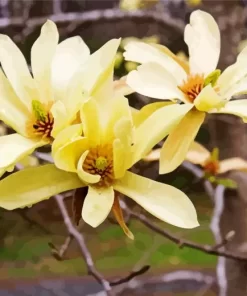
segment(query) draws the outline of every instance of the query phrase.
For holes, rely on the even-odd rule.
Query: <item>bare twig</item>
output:
[[[175,243],[181,248],[183,247],[187,247],[201,251],[201,252],[217,256],[224,256],[224,257],[233,259],[238,260],[242,260],[247,261],[247,257],[243,255],[227,251],[227,250],[222,251],[222,250],[215,249],[215,246],[205,245],[199,244],[188,240],[182,239],[181,239],[160,227],[156,225],[152,222],[146,217],[142,214],[138,214],[132,211],[126,207],[126,209],[133,218],[140,221],[141,222],[146,226],[155,232]],[[225,239],[225,243],[229,241]]]
[[[80,248],[83,257],[86,263],[88,271],[88,274],[92,275],[103,287],[107,295],[110,296],[114,295],[112,292],[110,284],[96,269],[90,253],[86,245],[84,238],[73,225],[69,216],[63,200],[65,198],[61,195],[56,195],[55,198],[64,220],[64,222],[69,233],[77,242]]]

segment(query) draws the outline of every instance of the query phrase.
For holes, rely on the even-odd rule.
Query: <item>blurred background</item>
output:
[[[142,39],[146,42],[163,43],[183,59],[187,59],[187,49],[183,39],[183,30],[193,10],[202,9],[212,13],[220,27],[222,35],[222,52],[218,68],[222,69],[234,62],[238,53],[245,44],[247,33],[246,23],[247,19],[246,1],[187,0],[44,0],[0,0],[0,33],[9,35],[17,43],[29,62],[31,46],[39,34],[41,26],[48,18],[54,20],[59,28],[60,41],[71,36],[80,35],[93,52],[111,38],[124,38],[115,61],[116,79],[135,68],[136,64],[124,61],[122,57],[123,47],[133,37]],[[66,253],[64,261],[58,261],[51,255],[50,242],[58,246],[64,242],[67,232],[55,200],[51,199],[31,207],[10,212],[0,208],[0,295],[7,296],[37,295],[42,296],[77,296],[96,295],[101,289],[95,280],[87,275],[87,269],[76,242],[72,242]],[[135,235],[135,241],[128,240],[114,220],[110,219],[96,229],[83,225],[82,231],[97,268],[108,279],[124,276],[130,272],[145,265],[151,265],[150,270],[120,291],[118,295],[148,295],[209,296],[218,295],[219,291],[216,278],[217,257],[187,248],[181,248],[148,229],[137,221],[128,221],[130,228]],[[141,162],[134,169],[142,175],[168,183],[181,189],[188,194],[197,209],[201,227],[191,230],[183,230],[158,221],[154,222],[180,237],[192,240],[199,243],[214,244],[214,237],[209,227],[214,208],[212,202],[205,192],[201,182],[196,182],[193,174],[182,167],[167,176],[158,176],[158,164]],[[216,118],[212,116],[206,122],[196,139],[208,148],[219,147],[221,157],[238,156],[245,158],[247,154],[245,143],[246,128],[239,119],[223,115]],[[134,94],[129,97],[131,105],[138,108],[153,100]],[[37,165],[38,161],[34,156],[21,166]],[[13,132],[1,123],[0,135]],[[66,204],[70,213],[72,212],[72,199],[68,196]],[[143,211],[133,203],[129,203],[131,207],[137,211]],[[246,295],[242,293],[228,296]]]

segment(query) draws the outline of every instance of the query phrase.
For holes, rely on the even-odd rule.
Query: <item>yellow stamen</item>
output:
[[[189,75],[187,80],[186,82],[185,80],[183,85],[178,87],[186,96],[189,102],[193,103],[196,98],[204,87],[204,75],[202,74],[198,74],[194,75]]]

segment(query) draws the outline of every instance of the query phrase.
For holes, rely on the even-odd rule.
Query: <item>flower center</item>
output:
[[[87,172],[94,175],[100,175],[101,177],[100,181],[96,184],[94,184],[100,187],[106,187],[111,186],[114,180],[113,161],[113,152],[112,145],[106,144],[108,145],[99,145],[91,149],[88,154],[83,164],[83,169]]]
[[[51,139],[51,133],[53,128],[54,120],[52,114],[46,110],[51,108],[46,108],[40,101],[34,100],[33,99],[32,104],[33,118],[28,122],[27,126],[28,134],[30,134],[30,136],[36,136],[40,137],[44,139]]]
[[[185,94],[185,95],[189,102],[193,103],[196,98],[204,87],[204,75],[202,74],[197,74],[195,75],[189,75],[187,81],[183,81],[185,82],[180,86],[177,87]]]
[[[219,168],[219,161],[216,161],[211,160],[207,161],[204,165],[204,170],[205,172],[215,176],[216,175],[217,175]]]

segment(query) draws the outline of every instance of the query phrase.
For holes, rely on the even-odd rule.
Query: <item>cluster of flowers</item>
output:
[[[217,25],[212,16],[200,10],[191,13],[190,22],[185,28],[184,38],[189,50],[189,62],[182,61],[165,46],[140,42],[131,42],[126,45],[124,58],[142,65],[118,81],[113,81],[114,60],[121,39],[112,39],[91,55],[90,50],[80,37],[72,37],[58,44],[59,37],[56,25],[50,20],[45,23],[31,50],[31,60],[32,76],[21,52],[8,36],[0,35],[0,62],[4,71],[0,70],[0,118],[17,132],[0,138],[0,174],[12,170],[16,163],[39,147],[50,144],[54,163],[21,170],[8,176],[0,181],[0,206],[8,210],[29,206],[61,192],[87,186],[88,190],[82,207],[82,219],[95,228],[102,223],[112,209],[125,233],[132,239],[133,235],[124,223],[121,210],[116,192],[126,195],[159,219],[181,228],[192,228],[198,226],[196,211],[189,198],[182,192],[174,187],[145,178],[129,171],[134,164],[147,156],[155,145],[168,136],[159,154],[161,174],[169,173],[178,167],[186,157],[188,151],[207,113],[226,113],[238,115],[245,121],[247,117],[247,100],[230,100],[233,95],[247,92],[247,48],[243,49],[236,62],[222,73],[216,68],[220,52],[220,33]],[[161,102],[149,104],[138,110],[131,108],[125,96],[135,91],[146,96],[162,100]]]

